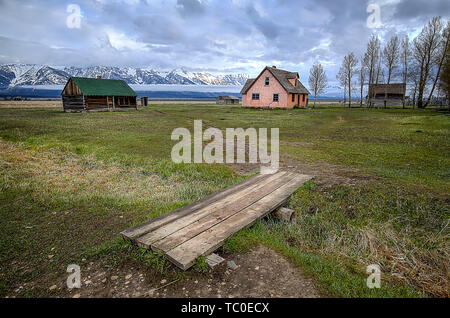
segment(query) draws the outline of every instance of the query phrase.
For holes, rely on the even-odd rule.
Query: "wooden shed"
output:
[[[379,106],[384,105],[399,106],[403,103],[406,98],[406,83],[392,83],[390,84],[370,84],[367,99],[370,100],[371,106]]]
[[[64,111],[68,112],[85,111],[101,111],[118,110],[137,109],[137,95],[131,87],[123,80],[117,80],[97,78],[98,79],[90,78],[70,77],[61,94],[62,98]]]
[[[218,96],[216,100],[216,104],[222,105],[225,104],[239,104],[240,101],[238,97],[230,95],[227,95],[223,96]]]

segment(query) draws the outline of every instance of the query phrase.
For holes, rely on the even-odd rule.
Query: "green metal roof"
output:
[[[135,92],[126,82],[122,80],[102,79],[87,78],[75,77],[71,78],[80,89],[85,96],[129,96],[134,97],[138,95]]]

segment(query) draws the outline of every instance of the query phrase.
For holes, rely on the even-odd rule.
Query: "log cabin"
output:
[[[137,109],[137,95],[133,89],[123,80],[102,79],[101,77],[93,78],[70,77],[61,94],[64,112],[102,111]]]
[[[240,102],[239,98],[235,96],[229,95],[224,95],[222,96],[218,96],[216,100],[216,104],[221,105],[228,105],[239,104]]]
[[[247,80],[241,91],[242,97],[242,107],[267,108],[303,108],[308,106],[308,97],[310,93],[299,80],[299,74],[296,72],[292,72],[280,69],[274,66],[270,67],[266,66],[263,70],[256,78]]]
[[[369,87],[368,94],[366,98],[370,104],[369,106],[388,106],[386,105],[395,106],[402,106],[406,98],[406,83],[392,83],[390,84],[370,84]]]

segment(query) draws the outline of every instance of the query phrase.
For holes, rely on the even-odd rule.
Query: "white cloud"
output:
[[[145,43],[141,42],[138,41],[131,38],[124,33],[118,32],[114,30],[110,29],[109,29],[105,31],[109,38],[109,42],[111,43],[112,47],[118,50],[129,50],[148,51],[147,45]]]

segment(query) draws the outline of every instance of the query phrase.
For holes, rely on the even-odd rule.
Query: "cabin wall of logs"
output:
[[[72,95],[74,96],[66,95],[62,95],[63,105],[64,111],[104,111],[126,109],[128,108],[135,109],[137,108],[137,98],[124,96],[125,97],[111,96],[94,96]]]
[[[68,112],[69,111],[85,111],[85,104],[83,95],[76,95],[70,96],[68,95],[64,96],[63,94],[62,98],[64,111]]]
[[[103,109],[108,110],[113,110],[117,108],[137,108],[137,102],[136,97],[131,97],[123,96],[125,97],[109,96],[85,96],[85,104],[86,110],[99,110]]]

